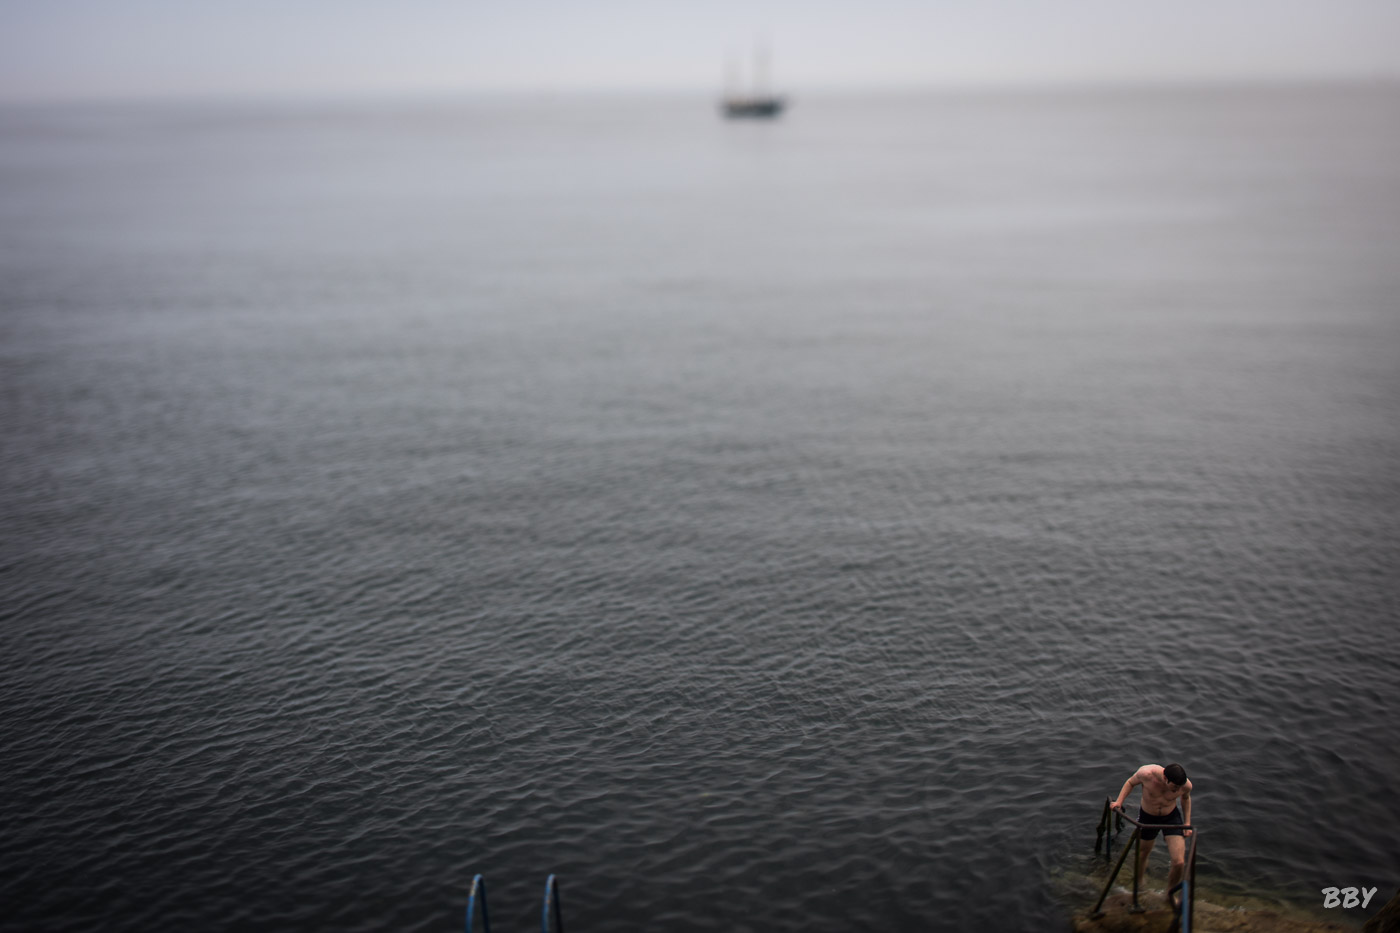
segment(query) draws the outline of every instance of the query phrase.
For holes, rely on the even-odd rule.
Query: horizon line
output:
[[[78,105],[82,106],[137,104],[366,103],[400,101],[443,101],[487,98],[690,97],[717,97],[723,89],[692,84],[661,85],[609,84],[568,86],[523,84],[491,86],[314,89],[276,90],[263,89],[154,92],[118,91],[105,94],[88,92],[6,96],[0,91],[0,107]],[[776,87],[775,93],[795,100],[866,95],[1105,92],[1222,89],[1380,88],[1400,85],[1400,72],[1390,73],[1158,76],[1122,77],[1069,76],[997,79],[949,79],[824,83]]]

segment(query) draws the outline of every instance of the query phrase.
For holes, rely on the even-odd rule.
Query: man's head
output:
[[[1171,784],[1178,787],[1184,786],[1187,781],[1187,777],[1184,767],[1178,763],[1173,763],[1164,767],[1163,771],[1165,779]]]

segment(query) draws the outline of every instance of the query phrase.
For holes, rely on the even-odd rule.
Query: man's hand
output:
[[[1123,806],[1122,802],[1116,801],[1110,804],[1111,810],[1117,811],[1121,811]]]
[[[1189,837],[1193,834],[1194,830],[1190,828],[1183,829],[1183,837]]]

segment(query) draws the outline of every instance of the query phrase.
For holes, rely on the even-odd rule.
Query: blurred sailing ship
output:
[[[751,83],[745,91],[741,70],[741,65],[737,56],[731,55],[728,60],[726,71],[725,92],[720,105],[722,114],[728,119],[771,119],[780,116],[786,105],[786,99],[769,91],[769,76],[771,55],[766,43],[759,43],[755,49]]]

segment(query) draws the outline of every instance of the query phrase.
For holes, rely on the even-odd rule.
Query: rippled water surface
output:
[[[559,873],[570,930],[1043,930],[1063,923],[1062,878],[1086,871],[1099,807],[1139,763],[1183,761],[1194,782],[1204,884],[1310,905],[1325,885],[1396,886],[1400,560],[1400,90],[1337,87],[803,99],[777,124],[723,123],[704,99],[482,99],[440,103],[13,108],[0,112],[0,736],[5,772],[0,804],[0,924],[15,928],[456,930],[473,873],[485,873],[496,926],[529,930],[547,872]]]

